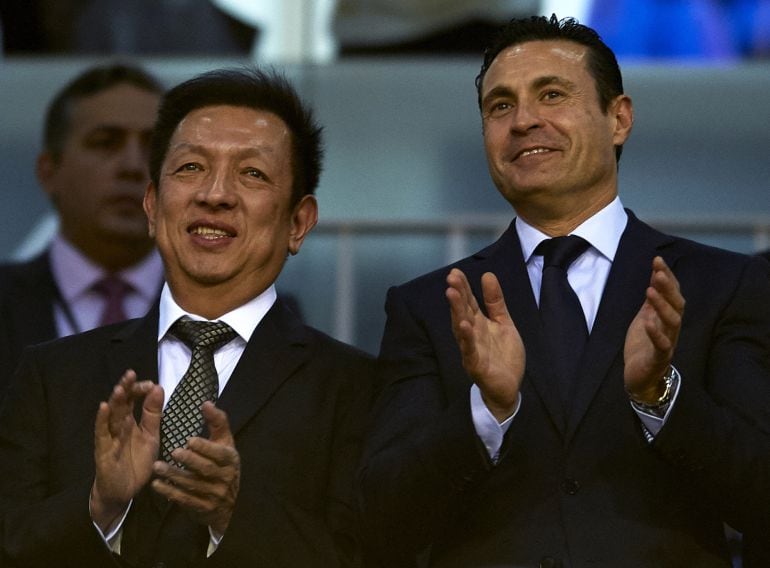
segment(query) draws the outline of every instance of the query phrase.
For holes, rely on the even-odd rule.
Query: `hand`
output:
[[[661,257],[654,257],[652,269],[652,274],[644,303],[629,327],[626,337],[624,351],[624,376],[625,388],[634,401],[654,403],[661,394],[661,381],[671,363],[678,340],[685,304],[677,279]]]
[[[114,388],[108,401],[100,403],[95,424],[95,457],[96,473],[91,495],[90,508],[93,520],[106,533],[116,519],[123,513],[133,497],[149,481],[152,471],[152,465],[158,454],[160,433],[160,424],[164,394],[162,388],[150,381],[138,381],[134,370],[127,370]],[[144,398],[141,419],[138,425],[134,417],[134,406]]]
[[[239,491],[240,477],[240,458],[231,433],[226,413],[218,408],[208,400],[202,405],[201,410],[210,433],[209,440],[198,437],[189,438],[187,448],[177,448],[172,453],[172,458],[184,468],[177,467],[163,461],[156,461],[153,468],[157,478],[153,480],[152,486],[160,495],[184,508],[191,516],[212,529],[216,535],[222,536],[228,527]]]
[[[485,403],[497,420],[501,422],[510,416],[515,408],[525,367],[525,349],[520,336],[508,312],[500,285],[495,275],[491,273],[485,273],[481,280],[483,298],[489,318],[481,311],[464,273],[456,268],[451,270],[447,278],[448,287],[446,295],[450,305],[453,332],[461,352],[463,366],[479,388]]]

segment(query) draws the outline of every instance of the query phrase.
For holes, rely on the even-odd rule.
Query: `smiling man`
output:
[[[83,331],[124,318],[143,316],[158,296],[162,281],[162,263],[147,232],[147,220],[142,208],[142,198],[149,179],[147,162],[152,129],[163,88],[158,81],[141,68],[122,64],[112,64],[88,68],[69,83],[51,100],[44,122],[44,148],[37,160],[37,177],[56,211],[60,228],[49,247],[39,256],[27,262],[0,267],[0,395],[3,391],[25,346]]]
[[[380,353],[386,385],[378,403],[361,476],[364,512],[373,555],[381,565],[446,567],[633,567],[731,566],[722,523],[726,522],[745,532],[745,566],[770,564],[770,356],[770,285],[766,263],[663,234],[640,222],[618,198],[618,159],[633,126],[633,108],[613,53],[590,28],[552,16],[510,21],[487,51],[476,83],[489,170],[495,185],[516,212],[515,220],[497,242],[468,258],[390,290],[386,305],[388,316]]]
[[[361,562],[353,481],[371,389],[371,358],[306,326],[277,297],[274,284],[288,255],[296,255],[318,219],[314,192],[320,175],[322,149],[319,128],[290,85],[279,74],[245,71],[213,71],[180,84],[163,97],[150,153],[150,182],[143,199],[150,230],[162,257],[167,278],[158,305],[147,316],[32,349],[26,354],[0,415],[0,503],[4,554],[9,566],[161,566],[168,568],[195,566],[249,567],[356,566]]]

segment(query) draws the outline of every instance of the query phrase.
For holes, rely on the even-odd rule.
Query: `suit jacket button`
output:
[[[577,494],[580,488],[580,484],[577,480],[570,478],[566,478],[562,483],[562,487],[563,491],[569,495],[573,495]]]
[[[538,567],[541,568],[562,568],[562,563],[559,559],[549,556],[544,556],[540,561]]]

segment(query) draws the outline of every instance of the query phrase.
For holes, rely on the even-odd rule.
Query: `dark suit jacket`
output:
[[[194,525],[178,508],[169,506],[146,490],[135,499],[124,527],[121,560],[132,566],[166,566],[279,567],[356,565],[358,523],[352,497],[352,480],[360,449],[362,424],[370,397],[371,358],[304,325],[278,300],[256,329],[217,404],[227,412],[241,459],[241,485],[232,521],[216,552],[204,562],[208,528]],[[49,566],[98,567],[112,565],[109,553],[89,520],[88,497],[93,478],[93,425],[98,402],[106,399],[123,370],[133,367],[141,379],[157,378],[157,308],[146,317],[29,348],[0,411],[0,517],[3,555],[8,566]],[[172,541],[158,550],[160,538]]]
[[[29,261],[21,263],[7,264],[0,266],[0,393],[5,392],[25,346],[57,338],[57,332],[54,316],[54,306],[59,296],[46,252]]]
[[[524,341],[527,356],[521,407],[505,437],[499,462],[493,466],[473,428],[469,398],[470,378],[465,374],[452,332],[445,291],[447,267],[390,290],[386,306],[388,318],[381,348],[381,361],[387,383],[375,413],[375,425],[366,447],[362,477],[364,511],[372,545],[385,565],[404,567],[419,549],[429,565],[445,567],[557,566],[586,567],[688,567],[729,566],[722,521],[746,531],[758,560],[770,537],[767,520],[770,503],[770,286],[766,262],[661,234],[630,216],[610,273],[579,373],[577,391],[567,412],[558,401],[536,304],[513,224],[495,244],[455,264],[467,274],[481,305],[480,277],[492,270],[500,280],[509,311]],[[687,304],[674,364],[683,377],[679,395],[668,421],[653,443],[648,444],[623,388],[623,346],[627,328],[643,301],[654,255],[661,255],[675,272]]]

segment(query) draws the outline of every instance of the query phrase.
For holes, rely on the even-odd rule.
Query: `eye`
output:
[[[257,168],[252,167],[244,168],[242,173],[248,176],[256,179],[267,180],[269,179],[265,173],[261,170]]]
[[[506,101],[495,101],[488,105],[487,110],[487,115],[494,117],[501,116],[503,115],[513,108],[513,106],[510,102]]]
[[[554,101],[560,99],[564,96],[562,92],[557,90],[548,90],[543,93],[542,98],[547,101]]]
[[[121,148],[125,142],[125,138],[122,134],[111,129],[106,130],[101,130],[93,133],[85,139],[85,145],[89,148],[97,150],[108,151],[115,151]]]
[[[199,164],[194,162],[188,162],[183,164],[177,168],[176,172],[191,172],[202,171],[203,167]]]

